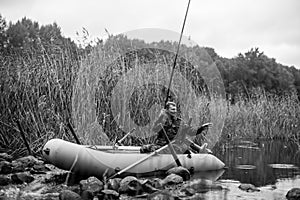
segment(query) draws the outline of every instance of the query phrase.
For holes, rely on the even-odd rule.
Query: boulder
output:
[[[120,183],[122,179],[120,178],[112,178],[114,179],[109,179],[106,184],[106,188],[104,189],[109,189],[113,190],[118,191],[120,187]]]
[[[157,189],[164,189],[164,184],[163,186],[164,183],[162,179],[158,178],[154,178],[154,179],[149,180],[151,185],[152,186]]]
[[[241,184],[240,184],[238,188],[244,191],[249,192],[253,192],[258,191],[256,192],[261,191],[253,185],[251,184],[245,183],[247,184],[243,183]]]
[[[81,192],[86,191],[91,191],[94,196],[98,194],[100,191],[104,189],[104,185],[100,180],[95,177],[89,177],[89,178],[85,180],[81,180],[79,184],[80,186],[80,190]]]
[[[196,192],[193,188],[189,187],[188,187],[181,189],[181,191],[180,192],[184,194],[186,196],[194,196],[192,195],[196,194]]]
[[[181,176],[185,182],[186,181],[189,180],[191,176],[189,170],[181,166],[177,167],[176,167],[169,169],[166,173],[168,174],[166,175],[175,174]]]
[[[12,164],[10,162],[6,161],[0,161],[0,174],[8,174],[12,173],[13,169],[12,171]]]
[[[34,177],[25,172],[19,172],[21,173],[16,173],[11,176],[12,183],[17,184],[29,183],[33,181],[34,181]]]
[[[118,190],[120,194],[124,194],[125,193],[131,196],[133,196],[138,195],[143,193],[143,189],[142,185],[136,177],[130,176],[128,176],[121,180],[119,190]]]
[[[165,185],[173,185],[181,183],[183,183],[183,178],[180,176],[175,174],[171,174],[169,175],[163,179],[162,183],[163,187]]]
[[[22,157],[15,160],[11,162],[12,166],[12,173],[21,172],[23,172],[31,168],[35,165],[39,165],[44,163],[43,162],[38,160],[38,159],[32,156],[25,156],[27,157]]]
[[[44,163],[33,156],[29,155],[31,156],[28,156],[20,158],[17,159],[12,162],[13,165],[22,165],[22,166],[24,169],[29,167],[33,167],[35,164],[39,164]]]
[[[3,175],[0,175],[0,186],[5,186],[10,184],[11,183],[11,179],[7,176]]]
[[[92,192],[88,190],[86,190],[82,192],[81,195],[82,200],[93,200],[94,198],[94,196]]]
[[[50,172],[50,173],[46,175],[44,182],[46,183],[50,183],[61,184],[65,183],[68,175],[68,172],[62,171],[58,172]]]
[[[293,189],[289,190],[287,194],[286,193],[286,198],[289,200],[300,200],[300,188],[291,188]]]
[[[51,170],[43,164],[39,163],[41,164],[36,164],[31,168],[34,170],[38,172],[45,172],[45,174],[48,170],[49,171]]]
[[[153,193],[157,191],[158,191],[158,189],[152,186],[152,182],[148,179],[146,179],[142,181],[139,182],[142,184],[143,191],[147,193]]]
[[[59,200],[80,200],[82,199],[80,195],[70,190],[64,190],[60,192],[59,196]]]

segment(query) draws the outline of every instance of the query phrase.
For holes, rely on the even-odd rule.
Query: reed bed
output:
[[[252,95],[249,99],[241,96],[234,105],[228,105],[228,115],[227,113],[223,134],[229,139],[248,138],[257,139],[261,138],[274,139],[291,139],[299,144],[300,140],[300,128],[299,130],[300,120],[299,116],[300,112],[300,105],[299,100],[296,94],[292,94],[281,96],[266,94],[262,89],[258,89],[251,91]]]
[[[44,143],[50,139],[56,137],[74,141],[67,124],[70,123],[83,144],[113,144],[116,138],[120,138],[129,131],[136,127],[136,131],[124,142],[129,145],[153,142],[154,134],[151,130],[154,120],[163,106],[171,70],[172,54],[166,54],[162,51],[151,54],[143,52],[139,55],[134,53],[128,57],[122,55],[129,49],[120,50],[118,42],[108,41],[106,46],[101,45],[94,49],[83,54],[68,48],[61,49],[53,55],[44,51],[38,54],[6,57],[1,57],[0,124],[0,151],[12,153],[15,157],[27,154],[24,142],[20,136],[20,128],[16,125],[19,121],[31,149],[35,154],[39,154]],[[223,98],[213,97],[205,87],[202,80],[188,63],[180,60],[171,89],[171,95],[179,101],[181,114],[184,120],[193,119],[192,126],[196,127],[207,122],[213,122],[213,126],[210,130],[207,140],[213,143],[223,139],[232,140],[246,137],[255,138],[277,138],[290,139],[299,143],[300,104],[296,94],[282,96],[270,95],[259,89],[252,91],[250,98],[239,97],[235,104],[231,104]],[[157,56],[150,62],[145,62],[149,56]],[[207,61],[201,63],[207,66]]]

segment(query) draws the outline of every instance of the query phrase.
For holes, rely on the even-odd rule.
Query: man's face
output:
[[[176,103],[170,103],[168,109],[168,110],[171,114],[175,114],[177,112],[177,108],[175,104]]]

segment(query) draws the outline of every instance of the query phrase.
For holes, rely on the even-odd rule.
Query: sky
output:
[[[300,68],[300,0],[199,0],[191,0],[190,6],[184,31],[184,35],[190,38],[200,46],[210,47],[214,48],[217,54],[223,57],[231,58],[248,51],[252,48],[258,47],[262,51],[270,58],[275,58],[277,62],[289,66],[293,66]],[[62,33],[66,37],[70,37],[75,41],[82,37],[83,26],[88,31],[91,38],[106,38],[108,34],[105,30],[114,35],[138,29],[151,30],[151,28],[167,30],[180,33],[188,1],[187,0],[83,0],[0,0],[0,14],[8,21],[16,22],[26,16],[42,25],[50,24],[56,22],[61,28]],[[82,36],[77,38],[76,31]]]

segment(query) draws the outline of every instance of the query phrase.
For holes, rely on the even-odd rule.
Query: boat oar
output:
[[[135,131],[135,128],[134,128],[131,130],[124,136],[119,140],[116,141],[116,144],[121,145],[123,144],[120,144],[124,141],[122,140],[125,140],[129,135]]]
[[[163,124],[160,124],[162,128],[164,135],[165,138],[167,142],[167,144],[174,159],[177,165],[178,166],[182,166],[179,160],[172,144],[169,139],[165,130],[162,125]]]
[[[161,151],[167,148],[168,146],[168,144],[164,146],[144,157],[132,164],[118,172],[112,176],[107,179],[110,179],[115,178],[117,176],[123,173],[139,164],[143,162],[151,157],[155,155]],[[174,141],[173,141],[169,143],[174,143]]]

